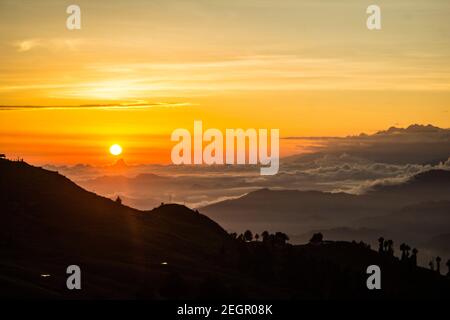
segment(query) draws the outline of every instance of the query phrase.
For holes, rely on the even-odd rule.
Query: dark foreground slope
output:
[[[26,298],[138,298],[161,299],[186,298],[309,298],[420,297],[449,297],[449,281],[435,272],[409,266],[392,257],[385,257],[359,244],[333,242],[316,245],[295,246],[269,242],[244,242],[233,239],[218,225],[208,218],[183,206],[167,204],[148,212],[139,211],[86,191],[59,174],[31,166],[25,163],[0,160],[0,296]],[[374,293],[367,290],[365,270],[369,264],[379,264],[383,271],[383,291]],[[82,271],[82,290],[69,291],[66,287],[66,268],[70,265],[79,265]]]
[[[154,292],[146,292],[144,283],[158,281],[174,269],[184,269],[194,278],[214,270],[217,252],[230,241],[226,232],[218,225],[209,219],[185,207],[177,205],[165,205],[148,212],[141,212],[86,191],[59,174],[31,166],[22,162],[12,162],[1,160],[0,165],[0,184],[1,222],[0,227],[1,265],[0,281],[7,283],[22,296],[23,290],[32,294],[65,294],[65,268],[69,265],[79,265],[84,273],[84,285],[81,295],[92,297],[132,297],[142,291],[151,296]],[[2,295],[8,295],[1,285]],[[40,277],[47,273],[51,277]]]

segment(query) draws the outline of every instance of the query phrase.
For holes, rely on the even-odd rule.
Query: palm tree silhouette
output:
[[[383,253],[384,251],[384,239],[385,238],[381,237],[378,239],[379,245],[378,253],[379,251],[379,253]]]
[[[406,252],[406,257],[407,259],[410,255],[410,252],[409,252],[411,249],[412,248],[408,245],[407,244],[405,248]]]
[[[440,273],[440,267],[441,257],[437,256],[436,259],[436,267],[437,265],[436,270],[439,275]]]
[[[412,251],[411,261],[413,266],[417,266],[417,257],[418,251],[415,247]]]
[[[401,257],[401,261],[404,261],[406,258],[406,244],[404,243],[403,242],[400,246],[400,250],[402,253]]]
[[[389,240],[387,241],[388,247],[388,254],[391,256],[395,255],[394,254],[394,250],[393,248],[394,244],[393,240]]]
[[[447,261],[446,265],[448,269],[447,276],[448,277],[450,277],[450,259],[448,260]]]
[[[263,242],[267,242],[269,238],[269,232],[267,231],[263,231],[261,235],[262,237]]]

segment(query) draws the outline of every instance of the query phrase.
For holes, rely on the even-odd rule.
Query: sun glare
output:
[[[109,150],[112,155],[116,156],[121,154],[122,152],[122,148],[121,146],[117,144],[113,144],[110,148]]]

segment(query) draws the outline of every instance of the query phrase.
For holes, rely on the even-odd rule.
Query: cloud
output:
[[[73,167],[47,167],[67,175],[87,189],[105,195],[122,195],[133,200],[133,204],[148,204],[144,199],[166,199],[196,207],[215,202],[226,197],[235,197],[261,188],[282,189],[315,190],[330,192],[344,192],[356,194],[364,193],[376,185],[401,183],[417,173],[433,169],[445,169],[450,170],[450,159],[437,165],[424,165],[414,164],[398,165],[375,162],[343,154],[341,155],[317,155],[305,160],[300,166],[288,164],[282,165],[280,173],[274,176],[260,176],[257,170],[242,166],[213,167],[203,166],[143,165],[129,166],[121,172],[113,171],[108,167],[77,166]]]
[[[170,84],[161,88],[166,90],[173,88],[184,91],[235,90],[328,90],[447,90],[449,85],[447,72],[435,73],[431,76],[417,66],[395,72],[394,69],[399,67],[399,62],[393,62],[388,67],[366,60],[361,61],[349,60],[345,58],[315,57],[301,56],[289,54],[274,54],[272,55],[234,55],[213,59],[174,61],[160,61],[115,64],[101,63],[94,63],[87,67],[96,72],[107,75],[127,75],[132,74],[142,80],[155,83]]]
[[[12,43],[12,46],[15,47],[18,52],[27,52],[37,48],[45,48],[51,50],[74,50],[78,48],[85,40],[79,39],[55,38],[51,39],[31,38],[29,39],[25,39],[16,41]]]
[[[76,109],[94,109],[117,110],[133,110],[144,109],[156,107],[182,107],[191,106],[194,104],[187,102],[164,102],[148,103],[144,102],[134,103],[125,103],[117,102],[119,103],[103,104],[92,104],[78,105],[56,106],[46,106],[32,105],[28,106],[24,105],[20,106],[21,105],[16,106],[0,105],[0,110],[32,110],[36,109],[47,110],[53,110]]]
[[[395,176],[364,181],[364,182],[357,186],[352,190],[350,192],[358,194],[364,193],[372,189],[382,186],[386,186],[397,185],[405,182],[415,175],[419,173],[435,169],[450,170],[450,156],[446,161],[442,162],[437,165],[433,166],[429,165],[417,166],[408,166],[407,170],[399,171],[399,175]]]
[[[405,128],[400,128],[392,127],[387,130],[381,131],[371,135],[363,134],[355,136],[326,138],[308,137],[288,137],[287,140],[313,141],[314,143],[310,150],[318,153],[322,152],[328,154],[347,154],[376,162],[380,162],[394,164],[420,164],[431,163],[436,164],[448,158],[450,147],[450,129],[444,129],[428,125],[421,125],[415,124]],[[293,162],[303,161],[303,156],[294,156],[288,161]]]
[[[26,52],[32,50],[32,49],[42,45],[42,40],[40,39],[27,39],[25,40],[17,41],[13,43],[13,46],[17,48],[15,49],[19,52]]]
[[[123,171],[118,172],[108,167],[77,166],[73,167],[52,167],[52,169],[67,175],[88,189],[104,195],[120,195],[133,200],[129,203],[146,209],[150,202],[144,199],[168,199],[194,207],[198,207],[227,198],[239,196],[261,188],[282,189],[313,190],[359,194],[366,192],[375,186],[402,183],[415,174],[434,169],[450,170],[450,148],[445,149],[445,156],[439,161],[435,157],[448,142],[448,130],[429,126],[411,126],[407,128],[393,128],[371,135],[365,135],[343,138],[332,138],[333,143],[324,145],[319,152],[280,159],[280,172],[273,176],[260,176],[258,166],[185,166],[163,165],[139,165],[127,166]],[[399,160],[396,154],[391,154],[384,160],[373,159],[373,154],[369,152],[364,153],[359,150],[361,144],[370,144],[369,141],[377,143],[376,150],[383,150],[384,146],[390,144],[394,147],[401,145],[408,146],[409,153],[411,161],[404,161],[403,157]],[[418,162],[416,154],[422,154],[424,150],[416,146],[430,145],[429,157],[434,161]],[[403,139],[409,143],[399,143]],[[335,147],[338,140],[339,147]]]

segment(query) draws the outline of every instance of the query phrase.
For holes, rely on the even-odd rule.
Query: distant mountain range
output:
[[[450,137],[450,130],[442,128],[437,127],[430,124],[427,125],[413,124],[405,128],[391,127],[386,130],[379,131],[374,135],[389,135],[410,134],[408,135],[417,134],[441,134],[445,137]]]
[[[405,128],[393,127],[370,135],[366,134],[344,137],[287,137],[283,140],[300,139],[297,144],[305,147],[301,153],[280,159],[280,172],[273,176],[260,176],[258,166],[221,165],[203,166],[140,164],[127,164],[123,158],[112,164],[100,166],[83,165],[67,166],[45,165],[47,169],[61,173],[84,188],[113,199],[120,195],[126,205],[145,210],[155,207],[163,201],[184,204],[195,208],[204,207],[215,202],[239,197],[250,192],[265,188],[276,190],[296,190],[307,191],[311,190],[336,193],[343,192],[354,194],[365,193],[369,187],[391,183],[397,183],[421,172],[433,170],[450,170],[450,130],[428,125],[415,124]],[[291,140],[290,144],[297,143]]]
[[[359,234],[363,240],[374,234],[369,230],[376,230],[381,234],[404,238],[415,243],[420,244],[450,229],[450,171],[444,170],[430,170],[416,175],[404,182],[393,185],[376,185],[369,192],[359,195],[353,195],[342,193],[330,193],[315,191],[281,190],[263,189],[249,193],[237,199],[226,200],[201,208],[201,211],[224,226],[228,230],[241,231],[249,228],[258,231],[279,229],[283,230],[292,236],[294,240],[304,241],[307,236],[318,230],[336,235],[336,231],[339,230],[340,240],[347,240],[355,234]],[[362,233],[368,233],[365,237]]]
[[[370,216],[380,216],[408,205],[424,202],[442,200],[450,200],[450,171],[442,170],[431,170],[417,175],[405,182],[395,185],[377,185],[370,192],[360,195],[354,195],[343,193],[331,193],[315,191],[281,190],[263,189],[249,193],[239,198],[223,201],[201,208],[209,216],[219,221],[228,228],[232,229],[237,226],[250,225],[265,225],[261,228],[269,228],[275,221],[282,221],[290,231],[299,226],[319,227],[331,226],[337,222],[349,223],[355,220]]]
[[[383,298],[408,297],[449,298],[450,284],[445,278],[432,271],[414,267],[391,256],[380,255],[363,244],[344,242],[330,242],[297,246],[267,241],[249,242],[234,239],[218,224],[198,212],[179,205],[167,204],[149,211],[140,211],[86,191],[58,173],[31,166],[23,162],[16,162],[0,159],[0,201],[1,205],[0,244],[0,297],[84,299],[88,298],[153,299],[207,298],[212,299],[274,298],[279,299],[322,298]],[[366,288],[365,269],[370,264],[381,265],[383,272],[383,292],[371,292]],[[67,265],[79,265],[82,271],[82,291],[70,291],[65,287]],[[270,190],[262,190],[246,197],[259,199],[272,194]],[[355,196],[337,195],[342,203]]]

